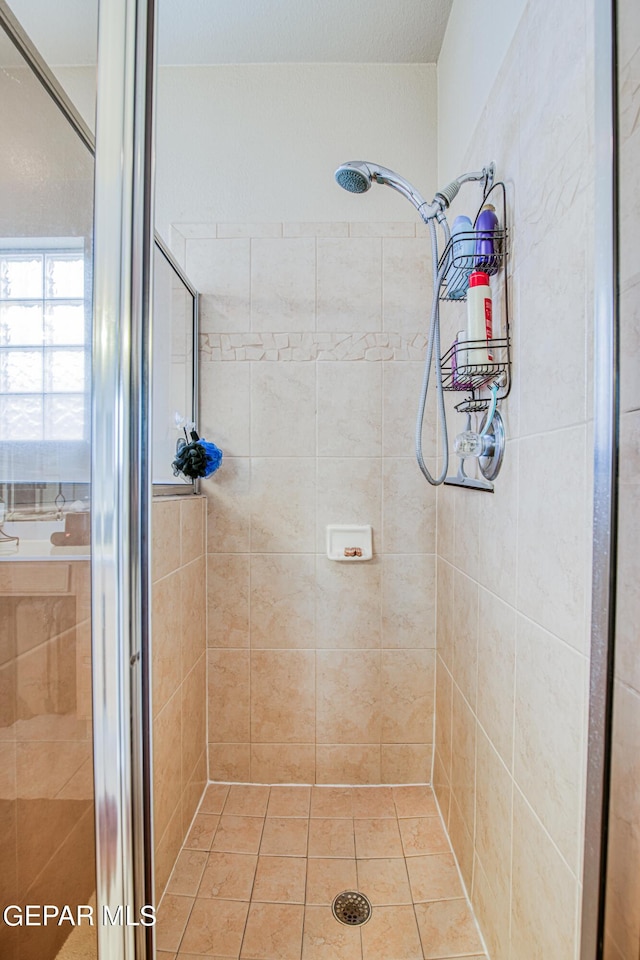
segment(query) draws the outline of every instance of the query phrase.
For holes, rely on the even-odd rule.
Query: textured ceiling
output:
[[[345,62],[432,63],[437,61],[452,0],[158,0],[159,36],[159,62],[169,64],[200,64],[266,62]],[[95,63],[97,0],[10,0],[10,5],[49,63],[63,65]]]

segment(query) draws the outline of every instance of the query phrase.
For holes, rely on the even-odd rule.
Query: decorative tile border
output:
[[[424,359],[427,345],[427,337],[422,333],[406,336],[396,333],[381,332],[363,333],[248,333],[206,333],[200,335],[200,359],[204,362],[227,361],[335,361],[412,361]]]

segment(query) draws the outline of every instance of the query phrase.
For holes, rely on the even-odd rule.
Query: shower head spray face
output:
[[[337,182],[343,189],[356,194],[365,192],[371,188],[372,182],[371,174],[366,164],[362,162],[355,161],[342,164],[335,172],[335,178]]]

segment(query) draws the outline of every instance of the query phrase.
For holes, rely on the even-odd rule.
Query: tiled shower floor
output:
[[[205,958],[255,960],[431,960],[435,958],[486,958],[475,923],[465,898],[456,863],[430,787],[299,787],[210,784],[177,862],[159,910],[157,933],[158,960],[201,960]],[[336,894],[348,889],[361,890],[374,905],[370,922],[358,927],[347,927],[334,919],[330,905]]]

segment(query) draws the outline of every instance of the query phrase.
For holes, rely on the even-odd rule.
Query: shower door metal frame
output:
[[[136,921],[141,906],[153,903],[153,838],[150,788],[151,740],[149,725],[149,562],[151,485],[149,457],[150,309],[153,238],[153,152],[152,133],[155,43],[154,0],[100,0],[99,13],[94,235],[94,344],[92,429],[92,603],[97,903],[130,908]],[[153,956],[153,927],[97,924],[99,960],[135,960]]]
[[[580,960],[601,960],[603,952],[612,733],[613,670],[615,646],[617,511],[619,424],[618,209],[616,0],[594,0],[594,103],[595,107],[594,264],[594,322],[593,345],[594,367],[593,554],[592,573],[589,714]]]

